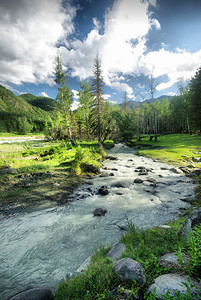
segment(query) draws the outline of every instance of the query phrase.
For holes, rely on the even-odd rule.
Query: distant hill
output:
[[[169,101],[171,100],[173,96],[165,95],[163,95],[159,97],[158,98],[148,99],[141,102],[137,101],[128,101],[128,107],[132,109],[139,107],[143,106],[142,105],[142,104],[147,103],[149,104],[154,102],[158,100],[161,101],[164,99],[168,99]],[[119,104],[121,108],[123,106],[123,102]]]
[[[51,122],[54,117],[53,112],[49,112],[42,109],[33,105],[24,99],[20,96],[17,96],[10,91],[4,87],[0,85],[0,131],[11,132],[15,132],[24,134],[30,132],[43,130],[46,123]],[[31,95],[34,97],[36,96]]]
[[[27,101],[29,103],[34,106],[42,109],[48,112],[52,112],[58,109],[59,108],[59,104],[56,100],[46,97],[36,96],[26,93],[28,94],[22,94],[20,97]]]

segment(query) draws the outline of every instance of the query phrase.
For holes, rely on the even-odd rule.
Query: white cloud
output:
[[[149,75],[154,66],[154,77],[157,77],[167,75],[169,79],[169,81],[158,85],[157,88],[158,91],[168,88],[172,86],[176,83],[182,81],[190,80],[193,75],[195,74],[196,70],[200,64],[201,58],[201,50],[197,52],[192,53],[185,51],[180,51],[180,49],[176,52],[167,51],[163,48],[158,51],[154,51],[150,52],[145,56],[141,60],[141,67],[144,74]]]
[[[104,94],[103,97],[106,101],[107,100],[112,97],[110,96],[112,95],[106,94]]]
[[[72,89],[73,95],[74,93],[73,97],[74,99],[78,100],[79,96],[79,94],[77,90]]]
[[[48,97],[49,98],[48,94],[46,92],[42,92],[38,94],[40,95],[38,96]]]
[[[79,102],[77,101],[73,101],[72,105],[71,106],[71,111],[72,111],[76,110],[79,106]]]
[[[63,42],[67,35],[72,34],[74,29],[72,21],[76,10],[68,5],[66,9],[62,8],[62,0],[34,0],[20,0],[18,1],[0,1],[0,34],[1,38],[0,53],[0,61],[1,67],[0,80],[4,82],[10,82],[16,84],[21,84],[24,82],[37,83],[46,82],[50,83],[49,77],[50,78],[54,69],[54,58],[56,54],[56,48],[58,41]]]

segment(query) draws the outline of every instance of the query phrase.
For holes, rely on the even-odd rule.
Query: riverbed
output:
[[[22,213],[7,217],[1,216],[0,227],[0,294],[2,300],[7,299],[14,294],[28,288],[46,286],[54,290],[67,273],[75,272],[85,259],[91,255],[96,248],[102,245],[110,245],[119,240],[127,225],[127,220],[131,221],[140,228],[158,226],[177,218],[179,214],[191,205],[184,200],[194,197],[194,185],[191,179],[180,173],[175,173],[174,167],[145,157],[137,156],[133,150],[119,143],[109,153],[109,157],[105,161],[102,168],[102,177],[98,175],[87,181],[75,191],[71,198],[71,202],[61,206],[57,206],[29,213]],[[101,217],[94,217],[93,210],[99,207],[106,209],[107,213]],[[98,195],[98,189],[103,186],[109,191],[107,195]],[[144,175],[139,172],[141,167],[147,170]],[[134,183],[134,179],[142,179],[142,183]]]

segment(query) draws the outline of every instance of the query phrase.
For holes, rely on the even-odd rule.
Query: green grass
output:
[[[143,149],[138,151],[138,155],[146,156],[161,160],[166,162],[185,166],[189,164],[193,157],[201,157],[201,136],[196,135],[180,134],[174,134],[170,135],[158,136],[158,142],[149,141],[149,136],[145,137],[140,142],[134,141],[132,147],[140,147]],[[194,165],[197,167],[201,167],[201,162]]]

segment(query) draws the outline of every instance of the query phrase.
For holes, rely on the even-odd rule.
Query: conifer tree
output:
[[[103,143],[102,142],[101,140],[102,134],[103,115],[104,107],[103,88],[104,85],[103,80],[101,66],[101,61],[97,53],[94,63],[93,78],[92,86],[93,88],[94,98],[92,104],[92,116],[91,121],[93,132],[97,135],[99,144]]]
[[[56,97],[61,106],[60,112],[65,120],[66,125],[68,134],[68,137],[70,141],[73,146],[76,144],[73,140],[71,133],[71,107],[73,100],[73,94],[66,80],[66,75],[63,70],[62,59],[61,61],[61,56],[58,54],[56,58],[55,78],[55,83],[56,81],[58,92],[57,97]]]

